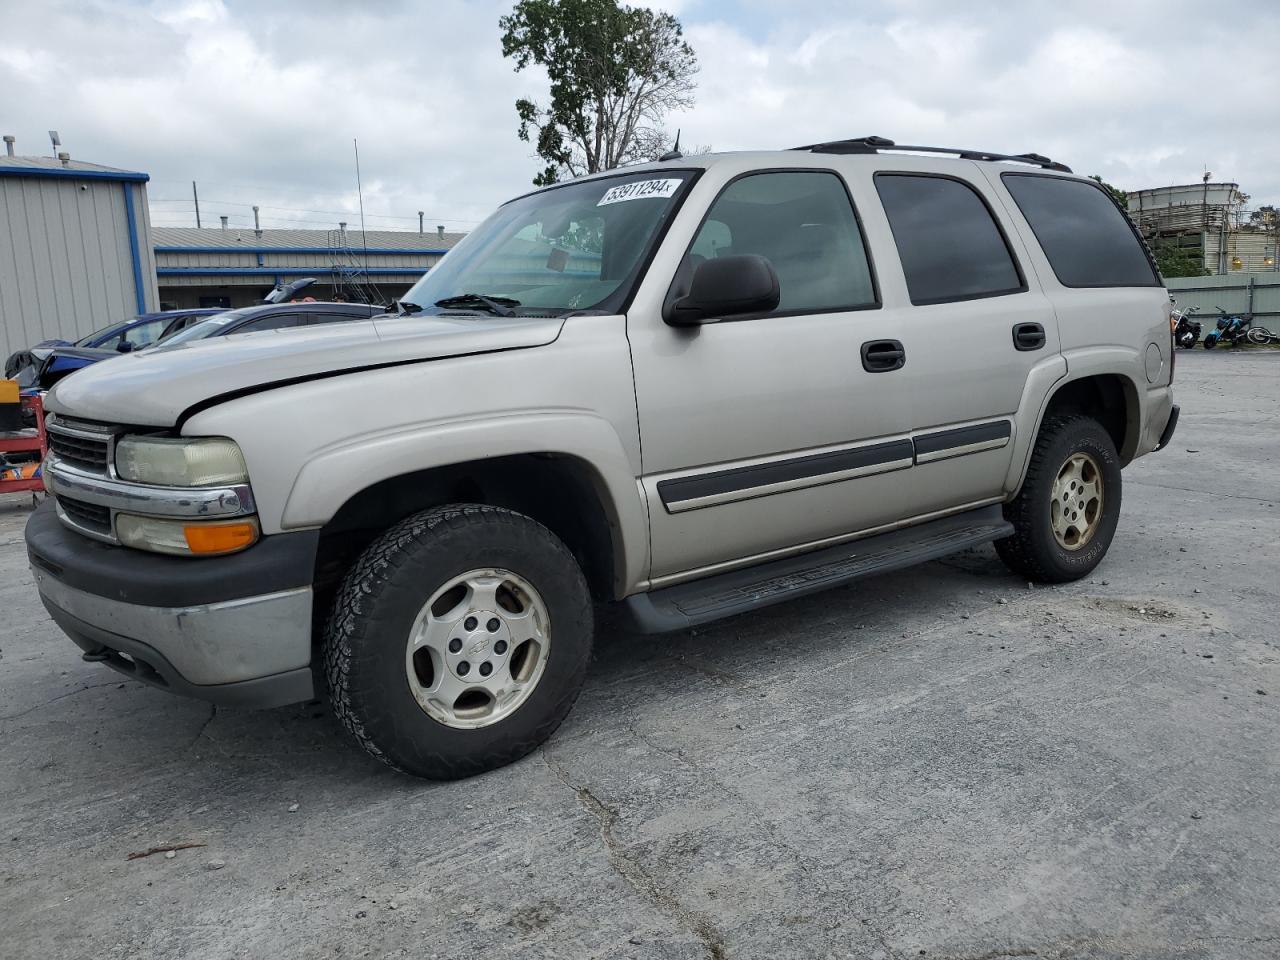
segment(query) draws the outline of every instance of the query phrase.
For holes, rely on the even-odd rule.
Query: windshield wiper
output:
[[[397,310],[397,314],[401,316],[421,312],[424,308],[420,305],[416,303],[408,301],[395,301],[394,305]]]
[[[465,293],[435,301],[435,306],[444,308],[459,307],[480,307],[486,309],[494,315],[507,317],[515,315],[512,308],[520,306],[520,301],[515,299],[501,296],[487,296],[475,293]]]

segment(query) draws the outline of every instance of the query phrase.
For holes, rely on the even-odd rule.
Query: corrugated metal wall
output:
[[[1198,305],[1202,316],[1214,321],[1218,315],[1217,308],[1221,307],[1231,315],[1252,315],[1274,331],[1280,322],[1280,272],[1266,272],[1251,274],[1234,274],[1204,277],[1171,278],[1165,281],[1169,291],[1180,309]]]
[[[0,360],[45,338],[74,339],[139,312],[125,198],[132,197],[145,311],[158,309],[155,266],[145,185],[104,179],[49,178],[0,176]]]

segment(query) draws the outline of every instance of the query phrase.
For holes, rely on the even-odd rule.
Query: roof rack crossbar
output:
[[[899,145],[887,138],[875,136],[857,138],[819,143],[791,148],[796,151],[833,154],[869,154],[884,151],[949,154],[968,160],[1017,162],[1066,173],[1072,173],[1071,168],[1040,154],[1030,152],[1014,155],[955,148],[908,145]]]

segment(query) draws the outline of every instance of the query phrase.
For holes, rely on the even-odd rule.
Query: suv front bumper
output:
[[[218,703],[270,707],[309,699],[314,695],[311,670],[312,584],[318,533],[313,531],[273,535],[243,553],[204,559],[175,558],[97,542],[65,528],[49,502],[33,513],[26,527],[28,554],[42,600],[52,617],[91,661],[98,661],[146,683],[174,692]]]

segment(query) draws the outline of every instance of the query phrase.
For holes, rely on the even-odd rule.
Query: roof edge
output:
[[[118,182],[133,182],[144,183],[150,180],[149,174],[133,171],[95,171],[78,170],[73,168],[61,169],[38,167],[21,167],[0,165],[0,177],[104,180]]]

